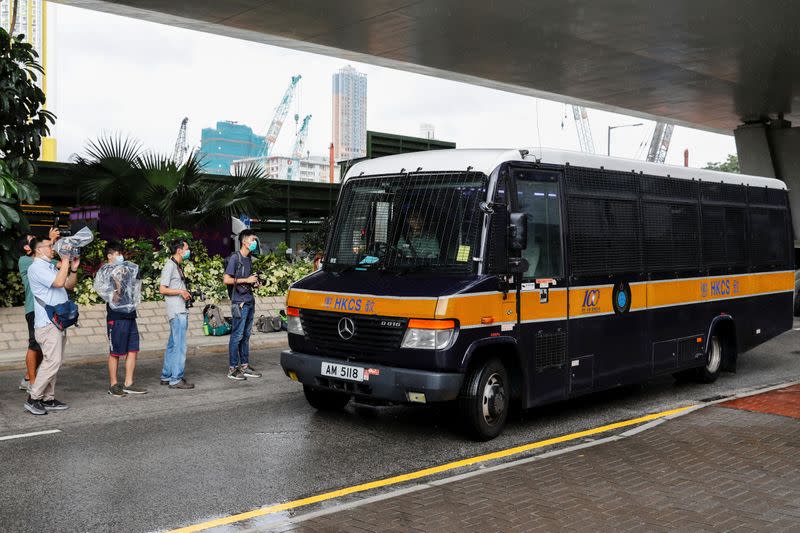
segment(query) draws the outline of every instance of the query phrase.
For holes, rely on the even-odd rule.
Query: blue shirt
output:
[[[54,306],[67,301],[68,295],[65,288],[53,288],[52,285],[55,280],[59,270],[50,262],[44,259],[36,258],[28,269],[28,278],[31,291],[34,298],[34,311],[35,315],[34,324],[35,328],[45,327],[51,323],[43,306],[36,300],[37,298],[46,304]]]

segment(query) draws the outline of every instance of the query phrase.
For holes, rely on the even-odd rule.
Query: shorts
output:
[[[109,355],[117,357],[125,356],[129,353],[138,353],[140,348],[138,327],[135,319],[107,320],[107,329],[109,341]]]
[[[28,330],[29,337],[28,342],[28,349],[36,351],[41,352],[41,348],[35,337],[35,327],[34,329],[35,314],[34,312],[30,312],[25,314]]]

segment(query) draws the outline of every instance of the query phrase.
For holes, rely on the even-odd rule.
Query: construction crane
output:
[[[581,106],[572,105],[573,117],[575,122],[580,148],[582,152],[587,153],[594,154],[595,152],[594,144],[586,108]]]
[[[172,157],[173,160],[178,166],[184,163],[188,154],[189,148],[186,137],[186,133],[188,120],[188,117],[184,117],[181,122],[179,132],[176,140]]]
[[[658,122],[655,127],[650,143],[646,160],[649,162],[664,163],[669,147],[674,127],[675,125]]]
[[[266,157],[270,155],[271,150],[275,143],[281,130],[283,124],[288,114],[290,105],[296,91],[297,86],[302,76],[298,75],[292,77],[290,83],[274,113],[272,120],[266,134],[265,143],[265,147],[260,157]]]
[[[305,148],[308,135],[309,124],[312,116],[308,114],[303,120],[302,124],[298,130],[293,149],[291,155],[292,159],[288,168],[287,169],[287,179],[292,180],[295,173],[299,178],[300,172],[300,160],[306,152]]]

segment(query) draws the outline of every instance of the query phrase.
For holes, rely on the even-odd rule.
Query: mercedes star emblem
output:
[[[353,320],[347,317],[343,317],[338,323],[338,333],[341,338],[345,340],[349,340],[354,336],[355,332],[355,326]]]

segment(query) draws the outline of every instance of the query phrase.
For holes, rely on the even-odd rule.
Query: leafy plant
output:
[[[191,233],[181,230],[172,230],[161,235],[158,240],[164,244],[174,238],[182,238],[188,241],[192,250],[192,258],[183,263],[185,275],[193,290],[202,292],[208,302],[217,303],[227,298],[227,291],[222,281],[224,269],[224,259],[218,255],[209,256],[203,243],[193,238]],[[254,293],[259,297],[284,295],[292,283],[313,271],[313,265],[308,261],[287,262],[285,255],[278,253],[254,257],[253,268],[260,282]],[[168,259],[169,253],[163,244],[157,248],[149,240],[123,239],[126,258],[139,265],[142,276],[142,301],[160,301],[164,298],[159,294],[160,274],[164,264]],[[82,250],[81,270],[78,283],[71,297],[81,305],[97,304],[102,301],[93,288],[93,276],[105,259],[103,253],[106,241],[96,235],[94,242]],[[24,292],[18,272],[12,271],[0,276],[0,307],[21,305],[24,301]]]
[[[16,257],[14,242],[20,234],[28,231],[28,224],[21,212],[20,203],[35,203],[39,197],[37,189],[30,180],[34,173],[33,161],[40,157],[42,138],[49,134],[51,125],[55,122],[55,115],[44,109],[45,95],[36,83],[43,70],[38,61],[38,55],[31,44],[24,42],[24,35],[11,36],[0,26],[0,266],[8,269],[12,268]]]
[[[246,214],[253,215],[271,203],[272,187],[260,166],[252,165],[240,169],[232,176],[213,176],[202,173],[201,158],[194,152],[184,162],[173,161],[171,157],[143,150],[137,141],[117,135],[103,137],[88,143],[85,156],[77,156],[74,160],[81,184],[81,194],[84,201],[130,209],[149,222],[160,231],[183,227],[192,227],[212,221]]]
[[[712,170],[727,172],[739,173],[740,171],[738,159],[738,156],[733,154],[729,154],[724,162],[708,162],[704,168]]]

